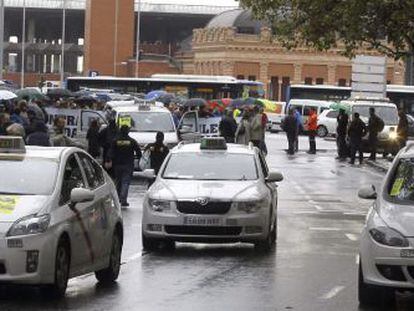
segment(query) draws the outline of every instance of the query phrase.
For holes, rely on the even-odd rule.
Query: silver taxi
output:
[[[271,250],[275,244],[277,232],[277,187],[276,182],[282,181],[283,177],[280,173],[269,171],[264,157],[257,148],[226,143],[223,138],[203,138],[200,144],[181,144],[172,150],[162,166],[158,176],[146,195],[143,204],[142,233],[143,247],[147,250],[156,250],[162,243],[170,248],[174,246],[175,241],[194,242],[243,242],[254,243],[257,248],[266,251]],[[143,173],[150,178],[154,171],[148,170]]]
[[[120,262],[123,239],[123,225],[121,212],[115,187],[109,176],[88,154],[78,148],[61,148],[25,147],[21,137],[0,137],[0,283],[9,283],[42,285],[46,291],[54,296],[63,296],[66,290],[68,279],[93,271],[100,282],[111,282],[117,279],[120,269]]]

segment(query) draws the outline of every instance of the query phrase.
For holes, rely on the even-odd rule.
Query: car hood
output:
[[[130,132],[129,136],[134,139],[137,143],[141,145],[145,145],[150,143],[154,143],[156,138],[156,133],[154,132]],[[167,132],[165,133],[164,134],[164,142],[166,145],[171,144],[177,144],[178,142],[178,137],[176,132]]]
[[[398,231],[407,237],[414,237],[414,207],[409,205],[398,205],[383,201],[381,208],[377,211],[383,220],[389,227],[394,229]]]
[[[248,201],[262,198],[267,194],[267,189],[260,181],[205,181],[183,180],[159,180],[151,188],[149,194],[151,198],[175,201],[180,200],[191,200],[202,197],[221,201]]]
[[[46,207],[48,203],[50,196],[32,195],[0,195],[0,223],[8,223],[13,222],[21,218],[29,215],[36,214]]]

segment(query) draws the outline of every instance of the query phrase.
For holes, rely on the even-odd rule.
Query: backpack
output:
[[[381,118],[377,117],[377,129],[378,133],[382,132],[385,126],[384,122]]]

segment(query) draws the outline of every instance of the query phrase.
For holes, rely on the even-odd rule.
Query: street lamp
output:
[[[114,57],[113,62],[113,75],[116,76],[117,76],[117,61],[118,43],[118,32],[119,6],[119,0],[116,0],[115,3],[115,25],[114,42],[113,53]]]
[[[4,46],[4,0],[0,0],[0,80],[4,79],[3,78],[3,68]]]
[[[62,7],[63,5],[62,20],[62,28],[61,48],[61,53],[60,72],[60,86],[63,87],[64,77],[65,54],[65,42],[66,22],[66,0],[63,0]]]
[[[25,78],[25,52],[26,32],[26,0],[23,0],[23,9],[22,28],[22,43],[21,62],[21,88],[24,88]]]
[[[136,55],[135,74],[135,78],[138,78],[139,76],[139,66],[140,48],[140,30],[141,22],[140,24],[141,16],[141,0],[138,0],[138,4],[137,21],[137,28],[136,47]]]

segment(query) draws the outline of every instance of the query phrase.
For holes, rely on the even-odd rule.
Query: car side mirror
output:
[[[156,178],[155,170],[153,169],[147,169],[143,171],[144,178],[153,180],[154,179]]]
[[[284,178],[282,174],[278,172],[270,172],[266,179],[266,182],[270,183],[279,182],[283,181]]]
[[[95,195],[94,192],[88,189],[82,188],[76,188],[72,189],[70,197],[70,203],[71,207],[77,206],[76,205],[76,204],[81,203],[90,202],[94,200],[95,199]]]
[[[363,199],[371,200],[375,200],[377,197],[377,193],[375,187],[376,186],[370,185],[372,186],[365,187],[360,189],[358,193],[358,196]]]

